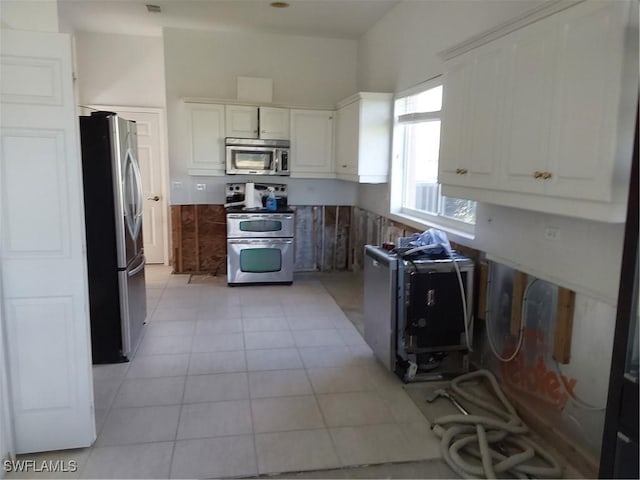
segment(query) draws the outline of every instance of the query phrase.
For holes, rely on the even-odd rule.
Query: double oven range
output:
[[[258,203],[261,207],[248,209],[242,206],[231,206],[226,209],[227,231],[227,283],[231,286],[246,284],[291,284],[293,280],[294,258],[294,212],[287,205],[287,186],[282,184],[263,184],[255,183],[255,194],[261,199]],[[232,183],[226,185],[226,203],[238,203],[244,201],[245,183]],[[268,187],[274,188],[278,208],[274,211],[265,209]]]

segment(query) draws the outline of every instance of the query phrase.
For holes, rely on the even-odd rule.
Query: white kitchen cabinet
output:
[[[636,2],[589,0],[552,14],[449,59],[445,66],[440,178],[445,195],[552,213],[610,222],[624,221],[628,167],[630,163],[638,83],[638,46],[631,23],[637,24],[637,6]]]
[[[225,106],[213,104],[185,103],[187,122],[187,134],[189,146],[189,159],[188,174],[193,175],[210,175],[219,176],[225,174],[225,147],[224,143],[225,137]]]
[[[555,61],[556,38],[554,23],[539,22],[514,34],[503,43],[509,49],[504,52],[510,66],[505,92],[506,100],[502,118],[497,117],[497,123],[503,126],[504,137],[502,142],[494,138],[495,144],[502,143],[501,158],[502,162],[499,183],[501,189],[509,191],[543,194],[545,185],[540,176],[547,168],[547,156],[549,145],[550,127],[549,123],[551,111]]]
[[[266,107],[233,105],[226,105],[226,136],[236,138],[286,139],[289,139],[290,134],[289,119],[289,109],[283,108]]]
[[[500,149],[501,126],[498,122],[486,120],[499,117],[503,101],[503,92],[506,67],[503,45],[490,45],[469,53],[456,60],[447,71],[444,81],[443,104],[447,106],[443,110],[443,122],[446,127],[441,130],[441,159],[439,163],[439,177],[441,183],[487,188],[493,187],[496,182],[496,160]],[[459,132],[467,132],[462,136]]]
[[[392,94],[382,93],[360,92],[338,103],[336,130],[336,150],[335,169],[338,179],[363,183],[385,183],[388,179],[390,156],[390,144],[392,124]]]
[[[289,109],[283,108],[263,107],[259,107],[259,125],[260,129],[259,138],[266,139],[290,139],[290,118]]]
[[[291,177],[306,178],[335,178],[333,153],[334,147],[333,137],[335,112],[318,110],[291,110],[290,115],[291,123]]]
[[[615,173],[617,148],[622,145],[616,136],[622,127],[619,123],[620,109],[634,110],[638,97],[624,97],[622,90],[625,61],[625,25],[630,11],[624,1],[609,2],[589,2],[559,14],[556,23],[559,48],[557,52],[554,98],[551,120],[551,138],[547,170],[553,175],[547,182],[547,192],[552,195],[571,198],[586,198],[598,201],[611,201],[614,187],[612,181]],[[635,48],[634,57],[635,92],[637,96],[638,57],[637,8],[633,15],[636,25],[633,31]],[[629,147],[625,155],[628,161],[631,157],[631,145],[633,136],[629,136]]]

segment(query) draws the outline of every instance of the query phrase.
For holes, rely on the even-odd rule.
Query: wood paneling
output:
[[[513,285],[512,303],[510,325],[510,331],[511,335],[518,336],[520,330],[522,326],[523,299],[528,280],[527,274],[517,271],[514,276]]]
[[[558,297],[556,321],[554,334],[553,357],[556,361],[562,364],[566,364],[570,363],[571,351],[572,328],[575,302],[575,292],[565,288],[558,288]]]
[[[174,273],[199,273],[224,274],[226,270],[226,217],[223,205],[177,205],[171,207],[173,258]],[[350,268],[352,206],[291,206],[295,213],[295,271],[319,271],[345,270]]]
[[[175,273],[208,273],[217,274],[226,272],[226,224],[225,211],[223,205],[173,205],[171,209],[173,257],[173,267]]]
[[[363,264],[364,245],[398,241],[398,237],[408,236],[419,231],[415,229],[370,212],[351,206],[291,206],[295,213],[295,271],[359,270]],[[173,205],[171,209],[173,254],[172,261],[175,273],[206,273],[217,274],[226,272],[226,217],[223,205]],[[453,248],[476,261],[479,255],[478,251],[451,243]]]
[[[488,308],[487,301],[487,293],[489,273],[489,263],[485,260],[479,261],[478,286],[478,299],[477,318],[484,320],[486,320],[487,312]]]

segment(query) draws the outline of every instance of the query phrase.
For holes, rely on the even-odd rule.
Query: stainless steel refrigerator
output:
[[[141,336],[146,316],[145,263],[142,235],[142,215],[143,203],[141,175],[137,159],[137,135],[135,122],[126,120],[111,112],[99,112],[80,117],[80,128],[84,193],[91,333],[93,363],[114,363],[128,361],[134,353]]]

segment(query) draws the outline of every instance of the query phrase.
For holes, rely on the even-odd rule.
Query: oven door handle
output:
[[[228,243],[233,244],[263,245],[277,245],[292,244],[294,239],[271,239],[267,238],[263,239],[249,238],[251,239],[228,239]]]
[[[231,213],[227,214],[227,218],[233,220],[238,219],[247,220],[245,219],[256,220],[272,219],[279,220],[293,220],[293,214],[265,214],[261,213],[257,214],[239,214]]]

